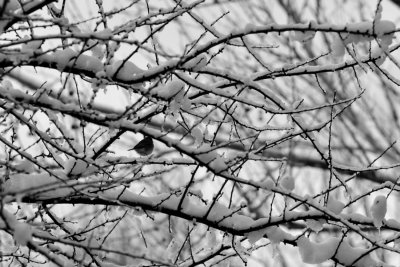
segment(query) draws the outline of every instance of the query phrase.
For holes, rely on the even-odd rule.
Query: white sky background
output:
[[[131,103],[131,100],[127,99],[128,95],[124,90],[113,88],[109,88],[104,93],[100,93],[97,97],[97,104],[108,106],[114,109],[122,111],[127,104]],[[78,19],[84,17],[86,18],[97,15],[92,11],[98,8],[90,8],[94,1],[77,1],[67,1],[67,14],[71,14],[71,17],[76,16]],[[182,51],[182,43],[179,32],[173,26],[163,31],[159,38],[164,44],[168,43],[172,51],[178,52]],[[400,20],[398,14],[398,8],[394,8],[390,1],[383,1],[383,18],[397,22]],[[346,9],[336,9],[332,11],[332,23],[341,22],[342,24],[346,23],[348,18],[350,18],[352,14],[352,10]],[[137,55],[132,60],[136,65],[143,69],[147,69],[147,64],[149,64],[148,58]],[[204,18],[209,18],[210,22],[214,18],[218,17],[222,12],[218,10],[204,10],[204,12],[198,15]],[[132,14],[127,14],[121,18],[121,15],[115,15],[115,24],[121,24],[121,20],[128,20],[132,19]],[[227,16],[231,16],[234,18],[236,12],[240,12],[240,4],[232,4],[232,14]],[[122,59],[125,55],[124,49],[121,49],[116,56],[117,58]],[[92,26],[89,22],[87,28],[80,26],[81,31],[90,31]],[[162,1],[155,0],[149,2],[154,6],[159,5],[164,2]],[[288,247],[284,248],[290,253],[296,254],[297,249],[293,249],[293,251]],[[139,33],[135,33],[133,38],[142,38]],[[374,1],[365,1],[375,6],[376,2]],[[103,2],[107,4],[109,3],[113,5],[114,1],[106,1]],[[280,17],[279,9],[277,9],[276,17]],[[281,23],[287,23],[287,21],[282,17]],[[227,20],[223,20],[221,24],[226,25]],[[373,95],[374,90],[366,90]],[[243,26],[244,28],[248,22],[243,22]],[[191,31],[194,29],[189,25],[188,28]],[[187,19],[189,23],[192,19],[183,18],[183,20]],[[307,19],[307,15],[304,15],[303,19]],[[126,47],[126,51],[129,51],[130,47]],[[191,32],[195,36],[196,36],[196,32]],[[54,80],[58,80],[57,75]],[[120,1],[125,3],[129,1]],[[379,97],[378,93],[375,97]],[[225,29],[220,29],[224,32]],[[391,206],[392,210],[395,207]],[[384,64],[391,64],[387,62]]]
[[[195,10],[199,16],[209,22],[220,16],[224,11],[228,10],[231,12],[227,16],[215,25],[217,29],[221,29],[221,33],[227,33],[235,27],[229,29],[229,19],[234,20],[242,11],[240,2],[227,5],[223,5],[224,9],[208,9],[204,8],[203,12]],[[72,0],[66,2],[66,13],[70,19],[70,22],[78,21],[82,18],[95,17],[97,8],[94,1],[80,1]],[[107,88],[106,94],[100,93],[97,97],[97,102],[119,110],[124,110],[124,106],[130,102],[127,98],[127,94],[121,90]],[[183,50],[183,42],[179,32],[173,24],[169,24],[161,33],[157,35],[159,39],[164,45],[167,43],[170,49],[179,55]],[[335,8],[332,12],[332,19],[331,23],[344,24],[351,21],[354,14],[347,6],[342,8]],[[383,18],[395,21],[400,19],[396,15],[396,9],[390,1],[383,1]],[[115,16],[110,21],[109,28],[113,29],[114,26],[121,25],[125,22],[130,20],[134,14],[129,14],[128,12],[124,12]],[[188,24],[187,29],[195,39],[201,32],[192,19],[186,15],[179,18],[180,20]],[[147,69],[149,64],[154,64],[154,62],[149,62],[149,58],[141,57],[140,52],[130,59],[139,67],[143,69]],[[273,12],[278,22],[284,24],[289,22],[277,6]],[[92,31],[94,27],[94,23],[89,22],[78,25],[82,32],[88,32]],[[108,6],[110,11],[115,4],[128,3],[129,1],[116,1],[105,0],[104,4],[106,12]],[[116,54],[116,59],[123,59],[126,54],[124,51],[128,52],[131,49],[125,45],[127,49],[120,49]],[[170,3],[170,1],[149,1],[151,6],[159,8],[164,4]],[[141,33],[137,31],[130,36],[134,39],[142,39],[145,33]],[[365,1],[373,7],[376,5],[375,1]],[[243,28],[251,21],[241,21]],[[306,13],[303,16],[305,23],[309,17],[308,17]],[[272,0],[269,9],[275,5]],[[49,33],[49,29],[46,29],[46,33]],[[326,3],[330,1],[322,1]],[[147,11],[143,10],[144,14]]]
[[[226,10],[230,10],[230,13],[216,25],[217,29],[220,24],[225,26],[221,27],[221,33],[227,33],[235,28],[229,29],[229,19],[235,19],[242,11],[240,2],[227,5],[223,5],[225,10],[214,9],[203,9],[203,12],[196,11],[200,17],[210,22],[219,17]],[[127,98],[128,96],[124,90],[119,90],[115,88],[108,88],[106,92],[101,92],[97,97],[97,103],[109,106],[118,110],[122,111],[127,104],[132,103]],[[85,1],[85,2],[73,0],[66,2],[66,9],[71,18],[85,18],[95,16],[97,8],[93,1]],[[171,24],[158,35],[159,39],[164,45],[167,44],[171,50],[180,55],[183,50],[183,42],[179,32],[175,26]],[[336,24],[344,24],[348,22],[353,22],[354,13],[349,4],[342,8],[336,6],[332,11],[331,23]],[[390,1],[383,1],[383,18],[386,19],[396,21],[400,20],[396,13],[397,9]],[[188,23],[187,29],[195,39],[201,32],[192,18],[185,15],[179,19]],[[132,19],[132,14],[125,12],[116,16],[110,20],[110,28],[116,25],[120,25],[126,21]],[[139,53],[130,59],[142,69],[146,69],[150,63],[148,58],[141,57]],[[277,7],[273,9],[276,18],[278,22],[284,24],[288,22],[283,13]],[[160,7],[164,4],[170,3],[170,1],[149,1],[151,7]],[[94,25],[89,22],[78,27],[84,32],[92,30]],[[130,51],[129,46],[125,49],[120,49],[116,55],[116,59],[123,59],[125,55],[123,51]],[[105,7],[110,6],[110,11],[116,1],[104,0]],[[131,38],[141,39],[144,35],[139,32],[135,32]],[[376,4],[375,1],[365,1],[365,4],[370,4],[373,8]],[[303,16],[305,23],[309,17],[305,13]],[[248,22],[241,21],[243,29]],[[117,3],[126,3],[130,1],[119,1]],[[269,7],[274,6],[274,2],[272,1]],[[323,1],[325,5],[330,1]],[[373,12],[370,18],[367,19],[372,19]]]
[[[104,93],[100,93],[97,97],[97,103],[109,106],[113,108],[123,110],[125,105],[129,104],[131,101],[127,99],[128,96],[124,90],[113,88],[109,88]],[[172,24],[158,35],[160,42],[167,44],[171,50],[180,53],[183,49],[183,43],[180,34]],[[76,17],[90,17],[95,15],[93,11],[98,9],[94,7],[92,10],[89,5],[94,5],[92,1],[88,1],[84,4],[80,1],[67,1],[67,11],[69,10],[72,15],[76,13]],[[344,24],[348,22],[353,22],[354,13],[352,9],[348,6],[341,8],[336,8],[332,10],[331,23],[336,24]],[[221,33],[227,33],[235,28],[229,29],[229,19],[236,19],[236,14],[240,14],[242,11],[239,3],[235,3],[230,5],[225,5],[225,10],[229,10],[232,12],[227,17],[216,24],[217,29],[221,29]],[[400,17],[395,13],[398,9],[393,7],[390,1],[383,1],[383,19],[398,21]],[[198,15],[210,22],[221,15],[223,11],[216,9],[204,9],[204,12],[199,11]],[[187,29],[195,39],[199,34],[193,30],[198,29],[192,19],[184,16],[180,18],[188,23]],[[136,56],[130,60],[143,69],[146,69],[149,63],[148,58]],[[275,16],[279,23],[286,24],[287,20],[282,14],[279,8],[275,8]],[[131,19],[132,14],[123,14],[126,16],[115,16],[115,23],[120,26],[122,21],[127,21]],[[120,49],[116,55],[117,59],[121,59],[125,56],[124,49]],[[163,1],[150,1],[150,5],[158,7],[163,4]],[[135,32],[132,36],[132,38],[142,39],[140,32]],[[82,31],[89,31],[92,26],[89,22],[87,28],[80,26]],[[376,5],[376,1],[365,1],[373,7]],[[109,2],[112,5],[115,1],[104,1],[106,7]],[[306,22],[309,17],[304,13],[303,18]],[[247,25],[248,21],[242,21],[243,28]],[[370,94],[374,94],[374,90],[366,90]],[[380,97],[379,92],[374,97]],[[366,19],[372,19],[373,12],[370,17]],[[126,51],[131,50],[127,46]],[[391,64],[387,60],[385,64]],[[367,81],[363,85],[368,86]],[[113,28],[112,23],[109,28]],[[220,23],[223,26],[219,28]]]

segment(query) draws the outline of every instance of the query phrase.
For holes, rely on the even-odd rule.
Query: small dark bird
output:
[[[133,150],[142,156],[146,156],[150,155],[153,151],[154,147],[154,144],[152,138],[148,136],[145,137],[131,149],[128,151]]]

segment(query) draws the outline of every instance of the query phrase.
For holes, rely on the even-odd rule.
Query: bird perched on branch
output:
[[[131,149],[129,149],[129,151],[133,150],[142,156],[146,156],[150,155],[153,151],[154,147],[154,144],[152,138],[148,136],[145,137]]]

